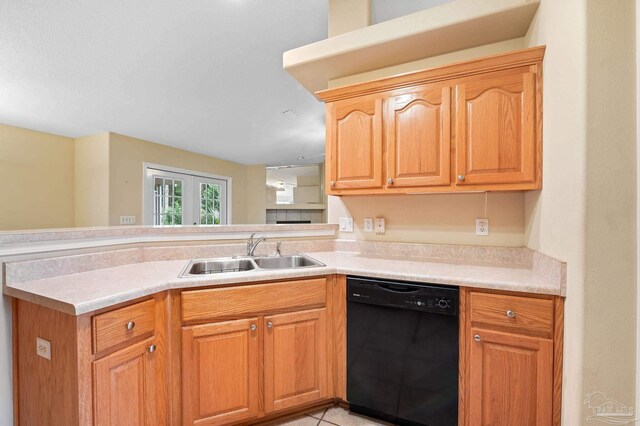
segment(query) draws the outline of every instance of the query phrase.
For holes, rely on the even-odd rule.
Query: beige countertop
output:
[[[188,260],[168,260],[141,262],[34,280],[4,284],[3,291],[5,295],[36,303],[71,314],[79,315],[170,289],[194,288],[237,283],[245,283],[333,274],[344,274],[460,286],[564,296],[564,278],[561,273],[531,266],[507,263],[451,261],[419,258],[386,256],[344,251],[326,251],[322,252],[309,252],[309,256],[327,265],[322,267],[281,270],[270,270],[258,269],[250,271],[225,273],[196,277],[182,278],[178,277]]]

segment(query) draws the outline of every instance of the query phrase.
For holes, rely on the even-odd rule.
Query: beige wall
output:
[[[563,425],[583,424],[583,383],[585,378],[584,357],[585,348],[583,340],[584,326],[584,271],[586,169],[586,39],[586,9],[582,0],[567,0],[560,2],[542,2],[526,38],[528,46],[547,45],[544,65],[543,186],[543,191],[530,192],[525,195],[526,246],[567,262],[567,297],[565,307],[565,355],[563,401]],[[598,351],[598,346],[589,350]]]
[[[246,183],[246,195],[247,205],[246,222],[253,224],[266,224],[266,169],[264,165],[256,165],[254,166],[246,166],[246,172],[247,176]]]
[[[109,226],[109,133],[100,134],[75,139],[75,227]]]
[[[74,139],[0,124],[0,205],[0,230],[74,227]]]
[[[331,37],[369,26],[371,23],[371,0],[328,0],[329,15],[328,20],[328,35]]]
[[[143,163],[145,162],[193,170],[232,178],[232,223],[247,223],[247,166],[206,156],[122,135],[110,133],[110,196],[109,221],[110,225],[119,225],[119,215],[135,215],[138,221],[142,219]],[[251,192],[254,197],[261,188],[262,192],[261,199],[265,199],[264,190],[266,179],[258,189],[254,188]],[[252,218],[256,218],[259,214],[251,212]]]
[[[524,195],[520,193],[487,193],[487,216],[490,220],[490,232],[488,236],[475,236],[475,219],[484,217],[485,194],[473,194],[432,194],[434,195],[329,197],[329,223],[338,223],[339,217],[354,217],[354,233],[340,233],[340,238],[364,240],[442,243],[447,244],[461,244],[519,246],[524,245]],[[385,217],[386,234],[363,233],[364,218],[375,218]]]
[[[576,424],[592,413],[582,402],[588,393],[600,391],[628,406],[633,406],[635,401],[636,283],[635,251],[636,247],[635,81],[635,57],[631,53],[635,44],[635,10],[633,0],[612,2],[601,0],[542,3],[527,37],[529,45],[547,44],[544,72],[545,150],[544,191],[526,195],[527,245],[568,262],[568,280],[565,319],[566,334],[565,349],[565,385],[563,419],[565,424]]]
[[[524,38],[515,38],[515,39],[498,42],[486,45],[453,52],[436,56],[399,64],[384,68],[334,79],[329,82],[329,88],[333,88],[391,76],[406,73],[422,70],[480,57],[491,55],[514,50],[522,49],[526,47]]]
[[[136,224],[142,224],[143,162],[152,163],[229,177],[232,179],[232,223],[266,223],[265,196],[265,165],[248,166],[113,133],[106,133],[74,139],[0,124],[0,178],[4,183],[0,196],[7,201],[0,210],[0,230],[100,226],[119,225],[119,216],[136,216]]]
[[[613,8],[608,0],[589,0],[587,4],[587,146],[586,216],[584,306],[584,358],[582,395],[598,390],[629,406],[635,405],[636,341],[637,336],[636,321],[636,187],[635,56],[635,2],[631,0],[618,0]],[[601,366],[615,366],[604,371]]]

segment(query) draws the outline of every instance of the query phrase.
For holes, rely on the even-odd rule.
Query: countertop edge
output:
[[[360,268],[328,265],[323,267],[277,271],[259,271],[255,274],[232,275],[224,277],[217,276],[213,283],[211,279],[193,278],[174,278],[163,280],[148,286],[136,287],[128,291],[117,293],[91,301],[74,304],[66,301],[49,297],[20,288],[7,285],[3,286],[3,293],[8,296],[34,303],[69,314],[78,316],[169,290],[182,290],[214,287],[228,284],[247,285],[258,284],[265,281],[284,280],[336,274],[366,276],[374,278],[393,279],[417,282],[425,282],[444,285],[503,291],[508,291],[564,297],[563,287],[559,284],[555,289],[548,286],[542,286],[533,282],[526,285],[493,279],[481,280],[469,280],[460,278],[414,273],[385,272],[359,269]]]

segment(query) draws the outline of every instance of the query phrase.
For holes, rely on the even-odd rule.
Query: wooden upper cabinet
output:
[[[537,74],[534,67],[524,67],[511,70],[491,73],[471,78],[456,85],[456,176],[458,185],[527,184],[536,184],[537,145],[536,82]]]
[[[158,411],[157,396],[156,363],[157,353],[149,350],[155,339],[149,338],[98,360],[93,363],[94,408],[95,426],[138,425],[152,426],[161,424],[166,421]]]
[[[327,168],[326,187],[329,194],[347,195],[514,190],[540,189],[542,180],[542,63],[545,47],[541,46],[453,64],[432,69],[321,91],[316,95],[327,104]]]
[[[186,327],[182,328],[182,379],[183,425],[217,425],[235,423],[257,417],[259,413],[259,338],[258,317],[239,320]]]
[[[471,328],[469,359],[469,392],[467,425],[479,426],[490,425],[546,426],[552,424],[553,374],[553,343],[551,339],[491,331],[485,329]]]
[[[265,409],[267,413],[321,400],[329,396],[327,386],[327,351],[326,328],[326,308],[269,316],[264,318],[265,328],[264,380],[265,394]]]
[[[413,91],[393,96],[386,100],[386,115],[385,119],[387,151],[387,187],[420,187],[450,184],[450,87],[438,87],[422,86]]]
[[[363,97],[336,102],[329,105],[327,109],[327,161],[328,165],[327,182],[328,190],[375,188],[382,188],[382,99],[378,97]]]

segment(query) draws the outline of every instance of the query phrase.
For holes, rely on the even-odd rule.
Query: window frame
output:
[[[182,225],[160,225],[157,227],[184,226],[193,226],[194,218],[198,226],[220,226],[218,225],[200,225],[200,210],[194,211],[194,205],[200,205],[200,201],[199,197],[195,197],[196,185],[199,189],[199,178],[206,180],[212,179],[226,183],[226,189],[222,190],[221,197],[222,204],[227,209],[221,209],[221,225],[227,225],[232,224],[232,178],[228,176],[217,175],[198,171],[163,165],[153,163],[143,162],[143,185],[142,210],[143,226],[154,226],[153,196],[154,178],[158,176],[169,177],[175,179],[181,179],[183,183],[182,209],[183,215]],[[194,196],[193,203],[185,203],[187,191]]]

